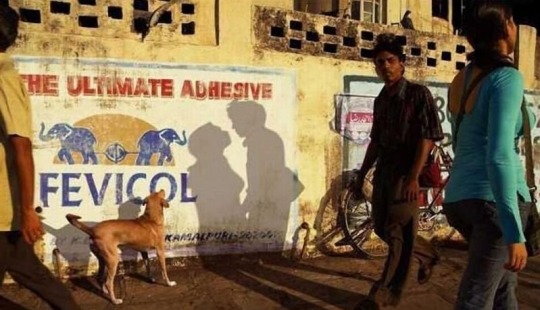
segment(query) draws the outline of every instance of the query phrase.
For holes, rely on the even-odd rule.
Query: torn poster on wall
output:
[[[336,114],[333,126],[334,130],[344,137],[360,145],[368,145],[370,141],[370,134],[373,121],[373,106],[375,97],[345,94],[339,94],[335,96],[335,108]]]

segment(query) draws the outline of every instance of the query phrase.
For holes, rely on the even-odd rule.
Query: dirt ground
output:
[[[235,309],[352,309],[367,293],[371,285],[377,278],[382,268],[383,260],[365,260],[350,254],[337,256],[327,256],[299,261],[293,261],[274,254],[248,256],[228,256],[208,258],[196,265],[170,270],[170,278],[179,284],[174,287],[167,287],[161,284],[149,284],[142,276],[136,275],[121,277],[117,280],[116,291],[124,300],[124,304],[116,306],[103,297],[97,289],[95,279],[91,277],[71,280],[66,283],[84,310],[111,309],[143,309],[148,310],[189,309],[200,310]],[[433,277],[428,284],[419,285],[412,281],[402,303],[397,309],[412,310],[451,310],[464,264],[466,255],[463,250],[449,249],[441,249],[442,260],[435,270]],[[540,258],[530,259],[527,269],[520,274],[520,286],[518,292],[521,310],[540,309]],[[21,309],[42,310],[51,309],[33,294],[17,285],[4,285],[0,290],[0,309],[17,310]],[[416,275],[416,265],[411,275]]]

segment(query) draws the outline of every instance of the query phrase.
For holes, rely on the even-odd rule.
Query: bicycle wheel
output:
[[[369,258],[378,258],[385,257],[388,253],[388,245],[375,234],[373,222],[371,216],[371,204],[365,199],[356,199],[355,195],[348,189],[344,189],[342,197],[342,224],[346,242],[357,252]]]

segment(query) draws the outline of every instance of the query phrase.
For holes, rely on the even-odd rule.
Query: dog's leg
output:
[[[105,279],[105,270],[106,266],[101,254],[97,246],[93,243],[92,242],[89,246],[91,251],[96,257],[98,261],[98,270],[97,279],[99,286],[103,287],[103,286]],[[106,293],[108,292],[103,292]]]
[[[161,269],[163,278],[168,286],[175,286],[177,282],[173,281],[170,281],[167,274],[166,264],[164,247],[157,247],[156,250],[157,255]]]
[[[141,251],[141,255],[143,259],[143,263],[144,262],[147,274],[147,277],[150,282],[155,283],[156,281],[156,279],[152,277],[151,268],[148,253],[147,251]]]
[[[116,299],[114,291],[114,281],[117,270],[119,260],[118,255],[116,252],[116,245],[111,249],[107,249],[107,253],[104,255],[104,259],[107,263],[107,275],[105,283],[105,287],[109,294],[112,303],[116,304],[120,304],[124,301],[121,299]]]

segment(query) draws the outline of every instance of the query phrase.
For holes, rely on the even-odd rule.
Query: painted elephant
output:
[[[138,156],[136,162],[137,165],[150,165],[150,160],[153,154],[157,153],[159,154],[158,165],[163,165],[164,161],[170,162],[172,159],[170,144],[174,142],[181,146],[185,145],[187,142],[185,131],[182,132],[182,139],[173,128],[167,128],[158,131],[156,130],[151,130],[144,133],[138,141]]]
[[[64,161],[70,164],[75,164],[72,156],[72,152],[79,152],[82,156],[84,165],[92,162],[92,164],[97,164],[98,160],[94,150],[94,147],[96,143],[96,139],[93,133],[88,129],[80,127],[72,127],[71,125],[64,123],[58,123],[54,125],[45,134],[45,126],[42,122],[39,137],[42,141],[49,141],[53,139],[59,139],[61,143],[61,148],[58,153],[58,157],[60,161]]]

